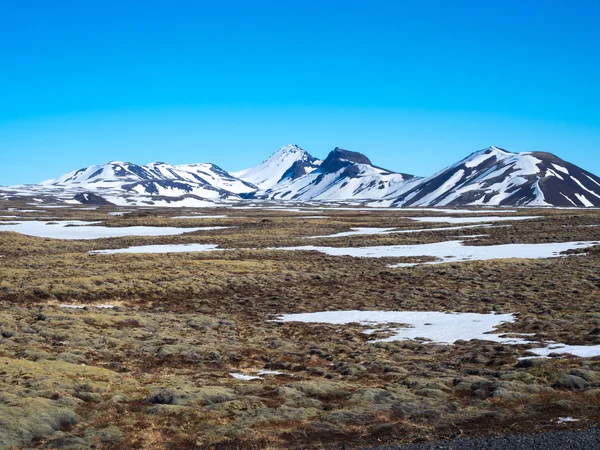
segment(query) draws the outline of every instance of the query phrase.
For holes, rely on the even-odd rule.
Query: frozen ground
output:
[[[220,250],[217,245],[207,244],[168,244],[166,245],[157,245],[135,246],[119,249],[111,249],[90,251],[89,254],[108,254],[131,253],[173,253],[196,252],[204,252]]]
[[[107,227],[94,225],[101,222],[89,222],[72,220],[70,221],[58,221],[54,222],[38,221],[28,221],[0,222],[0,231],[10,231],[32,236],[46,238],[79,240],[129,236],[158,236],[177,235],[189,232],[198,231],[207,231],[211,230],[224,229],[229,227],[202,227],[188,228],[166,227],[139,226],[125,227]]]
[[[170,217],[173,219],[213,219],[226,218],[229,216],[225,215],[192,215],[188,216],[176,216]]]
[[[447,223],[481,223],[488,222],[511,221],[516,221],[538,219],[542,218],[542,216],[493,216],[471,217],[442,217],[444,216],[437,217],[431,216],[433,217],[406,217],[404,218],[420,222]]]
[[[487,340],[504,343],[524,343],[523,339],[506,338],[494,333],[494,329],[503,323],[516,321],[513,314],[450,313],[427,311],[328,311],[324,312],[293,314],[284,314],[277,319],[284,322],[323,323],[340,325],[355,323],[375,327],[366,331],[369,335],[376,331],[390,331],[393,336],[373,341],[393,341],[411,339],[422,339],[437,343],[451,344],[458,340],[469,340],[474,339]],[[396,327],[391,324],[403,324],[410,327]]]
[[[380,235],[410,233],[444,231],[448,231],[475,228],[494,228],[511,225],[508,225],[475,224],[477,225],[469,225],[450,227],[429,228],[419,229],[411,229],[407,230],[401,229],[400,230],[394,227],[390,228],[364,227],[351,228],[351,231],[337,233],[329,235],[311,236],[306,238],[310,239],[323,238],[332,238],[359,235]]]
[[[387,342],[403,340],[416,340],[442,344],[452,344],[459,340],[469,341],[473,339],[490,341],[508,344],[535,344],[532,340],[524,339],[526,335],[516,334],[512,337],[507,337],[498,333],[495,329],[504,323],[515,322],[515,317],[511,314],[452,313],[431,311],[333,311],[280,315],[277,320],[284,322],[322,323],[340,325],[355,323],[374,328],[365,330],[366,335],[378,332],[387,332],[392,334],[388,337],[371,341],[374,342]],[[569,354],[581,357],[591,357],[600,356],[600,345],[581,346],[574,346],[551,342],[542,347],[527,350],[537,356],[546,357],[552,354]]]
[[[374,258],[389,257],[433,257],[439,260],[425,263],[396,264],[389,267],[400,267],[421,264],[436,264],[448,262],[517,258],[535,259],[542,258],[561,257],[560,252],[573,249],[592,247],[597,242],[573,242],[530,244],[511,244],[484,246],[474,246],[464,245],[464,241],[456,240],[436,243],[409,245],[375,246],[369,247],[339,247],[307,246],[272,248],[272,250],[288,250],[317,251],[334,256],[348,256]]]
[[[544,347],[530,349],[529,352],[542,357],[547,357],[552,354],[569,354],[580,357],[593,357],[600,356],[600,345],[592,345],[588,346],[578,345],[569,345],[558,343],[551,343]]]

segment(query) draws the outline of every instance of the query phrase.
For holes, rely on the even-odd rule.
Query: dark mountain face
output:
[[[321,164],[319,170],[323,173],[331,173],[336,172],[345,167],[347,167],[353,164],[361,164],[372,165],[371,161],[364,155],[360,153],[346,150],[336,147]]]
[[[178,194],[182,193],[189,193],[193,192],[197,185],[192,185],[189,183],[172,180],[148,180],[144,181],[141,181],[129,184],[122,185],[122,189],[126,191],[131,191],[144,192],[151,195],[161,195],[161,191],[171,189],[175,191],[179,191]],[[203,181],[201,184],[203,189],[207,191],[213,191],[226,196],[228,192],[210,185]]]
[[[94,193],[79,193],[75,195],[73,199],[83,204],[98,205],[114,205],[102,197]]]
[[[542,161],[538,166],[543,173],[550,174],[539,181],[539,186],[544,195],[545,200],[549,203],[555,206],[562,206],[566,207],[573,206],[590,207],[588,206],[600,207],[600,178],[575,165],[565,161],[549,153],[535,152],[531,154]]]
[[[516,154],[496,147],[491,147],[478,152],[424,180],[397,198],[393,204],[405,206],[448,206],[471,205],[530,206],[600,206],[600,179],[576,166],[548,153],[538,152]]]
[[[295,161],[290,167],[282,176],[279,181],[280,182],[287,180],[294,180],[313,171],[318,167],[319,167],[317,159],[308,154],[304,159]]]

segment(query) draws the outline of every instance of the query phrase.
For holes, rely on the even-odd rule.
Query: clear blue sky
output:
[[[22,0],[3,3],[0,19],[0,185],[37,182],[88,165],[116,159],[142,163],[164,161],[172,163],[213,162],[230,171],[257,164],[283,144],[295,143],[321,158],[336,146],[366,153],[376,165],[425,176],[485,146],[495,145],[514,151],[545,150],[600,174],[600,8],[597,1],[527,0],[430,1],[326,0],[222,1]]]

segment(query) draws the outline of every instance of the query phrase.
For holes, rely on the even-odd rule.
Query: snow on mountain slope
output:
[[[256,186],[233,176],[216,165],[208,163],[200,163],[196,164],[191,164],[175,166],[178,172],[189,173],[197,180],[204,180],[214,187],[238,194],[243,193],[253,192],[257,190]],[[194,181],[192,178],[187,181]]]
[[[365,156],[359,153],[336,148],[328,156],[317,169],[298,177],[285,177],[278,183],[271,188],[257,192],[253,197],[257,198],[279,200],[331,200],[354,199],[379,199],[408,187],[413,176],[404,174],[395,173],[372,165],[370,160]]]
[[[210,206],[240,201],[244,198],[286,200],[372,200],[371,205],[392,206],[457,206],[461,205],[593,207],[600,207],[600,178],[551,154],[540,152],[514,153],[495,147],[483,149],[427,178],[418,178],[377,167],[363,154],[336,148],[323,161],[317,160],[298,146],[286,145],[256,167],[235,173],[229,173],[210,163],[175,165],[159,162],[143,165],[117,161],[87,167],[35,185],[9,187],[0,189],[2,198],[21,197],[45,198],[74,203],[171,206]]]
[[[161,162],[150,163],[146,166],[117,161],[113,161],[105,164],[96,165],[70,172],[58,178],[40,183],[44,185],[93,188],[104,187],[113,187],[125,183],[145,181],[174,181],[187,182],[202,185],[206,185],[236,193],[251,192],[257,189],[254,185],[235,178],[216,165],[208,163],[190,164],[175,166]]]
[[[296,145],[288,144],[275,152],[269,158],[253,168],[243,170],[236,172],[230,174],[254,185],[263,190],[271,188],[284,178],[293,179],[311,172],[317,168],[320,162],[305,151]]]
[[[496,147],[490,147],[476,152],[459,162],[429,177],[423,179],[393,200],[392,205],[399,206],[497,205],[558,206],[600,206],[600,178],[551,154],[540,152],[512,153]]]
[[[255,186],[236,178],[214,164],[194,164],[175,166],[166,163],[158,162],[152,163],[145,166],[125,162],[113,161],[105,164],[96,165],[70,172],[58,178],[40,183],[44,187],[76,193],[90,192],[105,198],[111,197],[113,201],[120,196],[127,194],[130,200],[132,196],[150,197],[154,200],[163,197],[172,199],[182,197],[204,200],[239,200],[238,193],[252,192],[256,190]]]

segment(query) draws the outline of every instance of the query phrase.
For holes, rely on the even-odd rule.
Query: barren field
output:
[[[223,449],[355,448],[501,433],[587,428],[600,420],[600,339],[600,210],[558,209],[415,210],[301,207],[232,208],[204,209],[87,207],[52,208],[0,201],[0,244],[0,448]],[[426,336],[393,341],[394,329],[407,328],[408,323],[387,324],[284,322],[277,320],[284,314],[355,310],[366,311],[427,311],[514,315],[514,319],[491,330],[493,338],[438,342]],[[38,221],[40,234],[55,227],[76,228],[83,223],[61,224],[65,221],[92,221],[91,227],[225,228],[198,230],[181,234],[70,240],[20,234],[18,222]],[[450,261],[436,265],[436,256],[420,256],[421,245],[463,240],[456,246],[489,247],[470,260],[440,254]],[[402,246],[398,252],[418,248],[408,256],[356,257],[351,254],[362,247],[376,247],[371,256],[382,256],[381,247]],[[521,257],[550,243],[574,243],[559,257]],[[586,358],[549,350],[548,357],[532,357],[551,342],[583,348]],[[88,253],[103,250],[170,245],[170,253]],[[314,250],[280,250],[306,246],[345,249],[345,256]],[[180,252],[180,244],[217,245],[209,251]],[[367,229],[348,235],[327,237],[355,228]],[[502,248],[503,259],[486,259]]]

